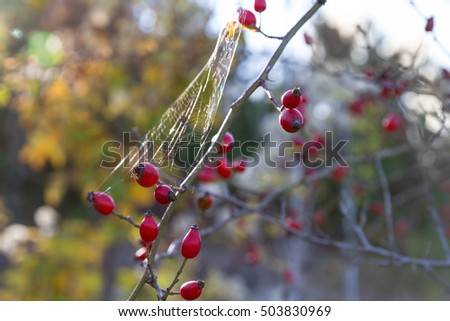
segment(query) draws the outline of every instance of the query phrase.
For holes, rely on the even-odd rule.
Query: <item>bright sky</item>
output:
[[[424,53],[428,52],[430,57],[440,66],[450,68],[450,56],[444,52],[433,40],[433,35],[425,32],[425,18],[415,10],[408,0],[328,0],[325,6],[320,10],[320,14],[307,23],[303,30],[311,32],[313,28],[314,20],[324,18],[341,29],[345,33],[354,33],[355,26],[359,24],[365,25],[368,21],[372,21],[375,30],[385,37],[385,48],[394,49],[403,48],[413,50],[423,43]],[[314,1],[310,0],[267,0],[267,9],[262,16],[262,28],[265,32],[276,35],[282,35],[310,8]],[[448,32],[450,28],[450,0],[415,0],[416,6],[426,16],[435,16],[435,33],[437,37],[450,53],[450,36]],[[249,9],[253,9],[253,0],[199,0],[200,3],[206,3],[215,8],[216,16],[211,24],[211,28],[218,30],[231,18],[237,7],[242,6]],[[252,34],[248,31],[246,36],[250,45],[256,48],[274,48],[278,42],[265,40],[259,35]]]

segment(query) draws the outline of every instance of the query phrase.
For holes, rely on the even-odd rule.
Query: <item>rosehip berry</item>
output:
[[[312,220],[315,225],[319,227],[323,226],[326,222],[327,218],[326,219],[326,214],[324,212],[318,211],[320,212],[316,212],[312,217]]]
[[[229,152],[232,148],[234,143],[234,139],[233,135],[229,132],[226,132],[223,139],[221,146],[221,153],[225,154],[225,153]]]
[[[318,149],[323,149],[325,145],[325,139],[323,135],[320,134],[316,134],[311,138],[311,142],[313,142],[313,145]]]
[[[180,288],[180,294],[183,299],[191,301],[197,299],[202,294],[202,290],[205,286],[205,282],[203,280],[199,280],[197,281],[189,281],[183,284]]]
[[[142,240],[146,242],[151,242],[155,240],[157,238],[159,230],[158,225],[150,211],[149,211],[145,214],[144,218],[141,223],[139,228],[139,232]]]
[[[195,258],[199,253],[201,248],[202,243],[201,238],[199,231],[199,227],[197,225],[193,225],[189,231],[185,236],[182,242],[181,247],[181,252],[183,257],[189,259]]]
[[[430,32],[433,31],[434,27],[434,17],[429,17],[426,22],[425,30],[426,32]]]
[[[349,108],[352,113],[356,115],[361,115],[362,113],[363,106],[365,102],[363,99],[356,99],[349,104]]]
[[[370,211],[374,214],[372,215],[378,216],[382,215],[384,211],[384,207],[383,203],[379,202],[374,202],[370,207]]]
[[[242,159],[240,159],[233,162],[233,170],[237,172],[244,172],[246,168],[246,162]]]
[[[203,211],[207,210],[208,209],[212,206],[213,200],[210,194],[209,193],[205,193],[197,199],[197,206]]]
[[[142,247],[137,250],[136,249],[135,255],[135,259],[139,261],[144,261],[146,258],[146,248],[144,247]]]
[[[108,215],[112,213],[115,207],[115,203],[113,198],[108,194],[103,192],[90,192],[87,196],[87,200],[91,203],[92,203],[94,207],[100,214],[104,215]]]
[[[283,106],[289,109],[291,109],[295,108],[300,104],[301,100],[302,90],[298,87],[292,89],[287,91],[282,95],[281,100]]]
[[[400,129],[402,125],[402,122],[400,118],[397,114],[393,113],[391,113],[384,117],[382,121],[382,126],[385,131],[389,133],[395,132],[396,131]]]
[[[243,26],[248,28],[251,29],[256,29],[256,16],[250,11],[246,9],[243,9],[241,8],[238,13],[239,13],[239,16],[238,20]]]
[[[285,225],[290,228],[297,231],[302,231],[303,229],[302,223],[297,219],[293,217],[287,217],[285,220]]]
[[[313,41],[312,37],[308,34],[305,31],[304,36],[304,40],[307,45],[312,45]]]
[[[266,10],[266,1],[264,0],[255,0],[254,7],[254,8],[256,12],[260,12],[260,13]]]
[[[229,163],[227,159],[223,158],[222,158],[217,161],[217,172],[222,178],[227,179],[231,177],[232,173],[232,167]]]
[[[160,204],[166,205],[176,200],[176,196],[173,190],[170,186],[166,185],[160,185],[155,189],[154,194],[154,199]]]
[[[349,169],[350,168],[342,166],[338,166],[334,168],[331,173],[331,178],[332,176],[333,181],[338,182],[338,183],[343,181],[346,177]]]
[[[140,163],[132,169],[132,175],[138,184],[144,187],[151,187],[155,185],[158,181],[159,179],[159,172],[157,168],[153,165],[147,162],[143,162],[145,163]]]
[[[300,130],[302,127],[304,123],[303,115],[297,110],[295,109],[284,109],[280,114],[279,118],[279,122],[281,126],[285,131],[290,133],[294,133]]]
[[[450,71],[448,69],[444,68],[442,70],[442,77],[445,79],[450,80]]]
[[[261,258],[261,253],[260,249],[257,245],[251,244],[250,244],[247,249],[247,252],[245,256],[246,263],[252,266],[256,265],[260,262]]]
[[[216,180],[216,174],[213,168],[212,168],[208,166],[204,166],[206,167],[202,168],[198,175],[197,179],[201,182],[204,183],[208,183],[212,182]]]
[[[295,273],[293,269],[287,267],[283,272],[283,279],[286,284],[291,284],[295,282],[296,276],[295,278]]]
[[[396,223],[394,227],[395,233],[396,235],[401,236],[408,234],[411,230],[411,226],[409,222],[403,219],[401,219]]]

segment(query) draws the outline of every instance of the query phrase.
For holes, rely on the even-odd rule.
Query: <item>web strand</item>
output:
[[[208,62],[195,78],[177,99],[166,111],[162,116],[157,126],[149,130],[142,141],[138,150],[130,151],[111,172],[104,181],[100,184],[99,188],[111,188],[114,184],[111,178],[116,175],[120,176],[119,182],[125,181],[125,176],[130,176],[131,169],[140,162],[147,161],[176,178],[182,180],[189,174],[190,169],[194,167],[202,157],[209,140],[214,120],[235,53],[241,32],[240,24],[231,21],[220,33],[214,50]],[[122,176],[115,173],[122,170]]]

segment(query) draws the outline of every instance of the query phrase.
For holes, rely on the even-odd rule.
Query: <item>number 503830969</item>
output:
[[[261,317],[268,316],[301,316],[328,316],[331,312],[331,306],[317,306],[312,305],[308,306],[261,306],[260,315]]]

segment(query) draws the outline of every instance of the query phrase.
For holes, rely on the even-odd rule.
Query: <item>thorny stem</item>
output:
[[[318,10],[325,4],[325,0],[318,0],[312,7],[292,28],[285,36],[269,60],[261,73],[253,83],[242,93],[240,97],[229,106],[229,110],[216,135],[212,138],[210,146],[203,156],[180,185],[181,190],[184,190],[189,183],[194,179],[202,167],[206,158],[210,155],[216,145],[222,138],[238,111],[251,95],[268,79],[268,75],[288,44],[297,32],[307,21],[311,19]],[[148,265],[149,269],[154,263],[159,244],[173,212],[171,209],[174,203],[170,203],[167,207],[161,220],[159,226],[159,233],[153,245],[152,250],[148,258]],[[129,302],[135,300],[137,296],[146,282],[148,267],[128,298]],[[175,191],[176,196],[182,192]]]
[[[115,216],[119,218],[128,222],[134,226],[134,227],[138,228],[141,226],[138,223],[134,222],[132,218],[130,216],[126,216],[120,213],[116,212],[112,212]]]
[[[169,286],[164,292],[165,292],[161,299],[161,300],[165,301],[167,298],[172,292],[173,287],[179,282],[179,278],[182,273],[185,266],[188,260],[187,258],[184,258],[172,282]]]

